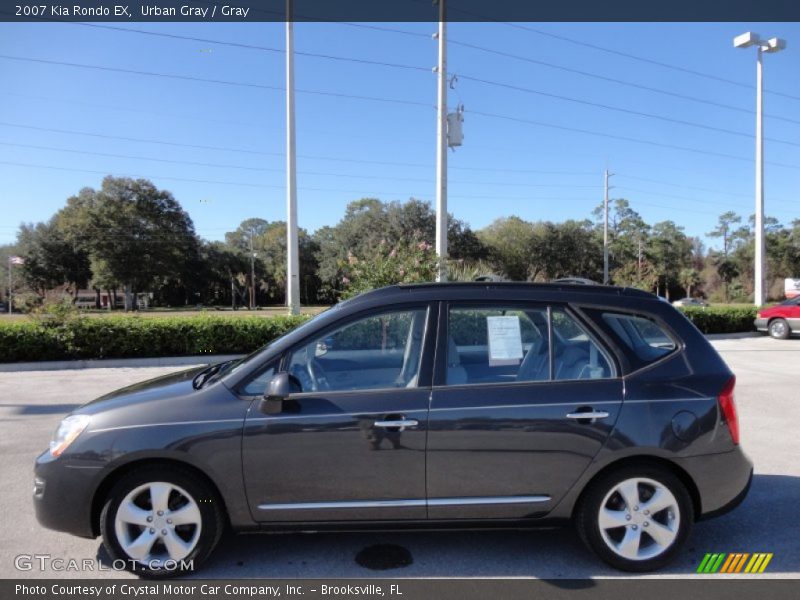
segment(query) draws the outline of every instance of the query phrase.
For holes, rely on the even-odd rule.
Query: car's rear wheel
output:
[[[769,332],[770,336],[776,339],[788,339],[791,332],[791,330],[786,320],[781,318],[776,318],[769,323]]]
[[[191,571],[210,555],[219,540],[224,528],[222,509],[214,491],[200,479],[184,469],[169,467],[147,467],[131,472],[115,484],[108,495],[99,520],[104,545],[115,567],[122,567],[145,577],[170,577]]]
[[[679,478],[666,469],[643,465],[623,468],[601,477],[587,489],[576,514],[576,525],[583,540],[601,559],[615,568],[627,571],[641,572],[659,569],[674,559],[690,532],[694,518],[692,501],[686,488]]]

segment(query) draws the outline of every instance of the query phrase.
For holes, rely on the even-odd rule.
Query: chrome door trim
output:
[[[532,496],[489,497],[438,498],[429,499],[427,503],[430,506],[453,506],[476,505],[496,505],[515,504],[538,503],[550,501],[552,497],[545,495],[536,495]]]
[[[427,500],[421,499],[412,499],[365,501],[318,502],[310,503],[283,503],[277,504],[265,503],[258,506],[259,510],[315,510],[365,508],[383,508],[433,506],[489,505],[537,503],[550,501],[552,497],[545,495],[533,495],[531,496],[492,497],[435,498]]]
[[[393,500],[359,501],[325,502],[300,503],[261,504],[257,507],[261,510],[316,510],[339,509],[362,508],[381,508],[404,507],[411,507],[426,506],[425,499],[407,500]]]

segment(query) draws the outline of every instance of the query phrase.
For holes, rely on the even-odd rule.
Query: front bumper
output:
[[[99,481],[102,469],[98,467],[72,466],[67,462],[52,457],[49,452],[45,452],[36,459],[33,500],[37,519],[41,525],[47,528],[68,533],[82,537],[95,538],[96,534],[92,525],[92,500]]]
[[[754,321],[754,325],[756,330],[765,332],[768,331],[768,318],[756,318]]]
[[[736,446],[734,450],[723,453],[675,459],[676,463],[690,475],[698,490],[700,502],[700,514],[696,516],[698,520],[718,516],[732,510],[742,502],[748,493],[753,474],[753,463],[740,447]]]

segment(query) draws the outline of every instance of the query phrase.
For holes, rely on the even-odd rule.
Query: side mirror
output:
[[[267,414],[277,414],[283,411],[283,401],[287,399],[290,394],[293,390],[291,379],[289,374],[285,372],[281,372],[274,375],[268,382],[265,393],[260,405],[261,411]]]

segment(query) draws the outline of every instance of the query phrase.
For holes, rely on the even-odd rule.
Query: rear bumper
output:
[[[733,451],[718,454],[697,456],[688,458],[677,459],[674,461],[690,475],[698,490],[701,510],[697,520],[706,519],[724,514],[732,510],[742,502],[749,491],[753,474],[753,463],[738,445]]]

